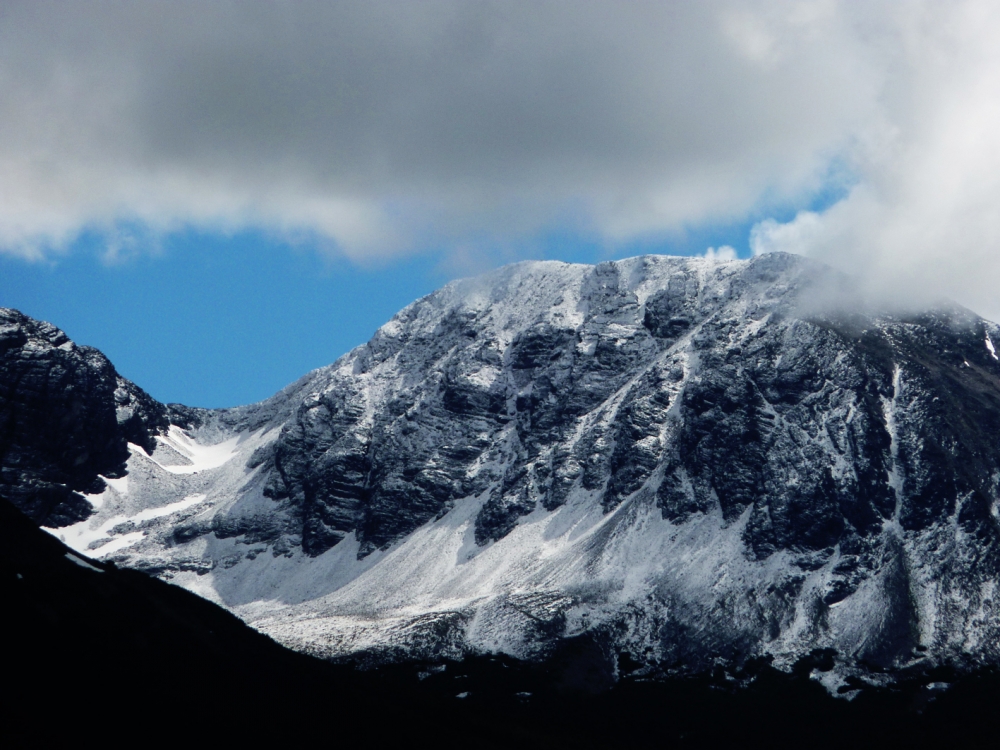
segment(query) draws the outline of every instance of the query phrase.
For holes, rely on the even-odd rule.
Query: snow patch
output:
[[[99,573],[105,572],[81,558],[72,552],[67,552],[65,555],[66,558],[79,566]]]
[[[239,453],[237,446],[240,441],[239,435],[212,445],[204,445],[197,442],[184,431],[175,425],[171,425],[166,436],[157,436],[157,441],[165,444],[181,455],[191,461],[191,465],[167,465],[157,464],[167,471],[174,474],[189,474],[220,467],[227,463]]]
[[[119,536],[116,536],[108,543],[97,548],[94,553],[101,556],[106,556],[131,546],[142,540],[145,536],[144,532],[138,531]]]
[[[161,507],[146,509],[130,516],[117,515],[98,524],[94,524],[90,518],[73,525],[56,529],[42,528],[59,539],[69,547],[82,553],[89,552],[98,556],[105,556],[136,543],[146,535],[142,531],[132,532],[122,535],[111,536],[112,530],[119,525],[130,523],[137,524],[150,520],[167,516],[187,509],[205,501],[205,494],[195,494],[187,497],[180,501]],[[95,544],[106,539],[105,544]]]
[[[120,478],[112,478],[102,477],[106,483],[117,492],[122,495],[126,494],[128,490],[128,476],[124,476]]]
[[[144,521],[166,516],[185,510],[204,501],[206,497],[206,494],[195,494],[186,497],[182,500],[164,507],[145,509],[127,519],[137,523]]]

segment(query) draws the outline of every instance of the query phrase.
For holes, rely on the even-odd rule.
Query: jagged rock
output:
[[[0,307],[0,493],[38,523],[56,527],[78,522],[91,514],[90,504],[80,493],[99,493],[105,485],[99,475],[116,478],[124,473],[129,441],[151,451],[154,445],[153,436],[168,425],[165,408],[132,383],[120,377],[105,356],[93,348],[76,346],[62,331],[49,324],[35,321],[13,310]]]

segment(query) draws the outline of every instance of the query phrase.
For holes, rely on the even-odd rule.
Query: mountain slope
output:
[[[993,344],[1000,330],[959,307],[908,315],[871,311],[850,297],[850,283],[824,267],[794,256],[773,255],[734,263],[652,256],[590,266],[529,262],[449,285],[404,309],[363,346],[260,404],[230,410],[168,410],[151,447],[132,444],[127,476],[88,496],[94,516],[55,532],[77,549],[170,579],[226,606],[250,623],[295,648],[333,658],[433,659],[500,652],[523,658],[544,658],[562,639],[584,637],[597,645],[616,675],[628,664],[649,672],[698,671],[768,655],[787,668],[816,649],[834,649],[838,668],[818,675],[834,691],[870,668],[905,670],[936,664],[994,664],[1000,657],[994,589],[1000,567],[997,495],[1000,476],[1000,366]]]
[[[290,726],[301,732],[321,715],[324,733],[332,726],[339,741],[395,744],[433,733],[442,747],[467,747],[470,735],[483,747],[506,747],[532,739],[524,727],[496,727],[500,712],[491,704],[480,711],[464,709],[451,690],[421,690],[422,682],[409,674],[359,672],[288,651],[216,605],[173,585],[81,555],[45,533],[4,499],[0,498],[0,595],[6,607],[0,644],[6,691],[0,711],[4,739],[8,746],[36,746],[40,740],[79,742],[81,735],[146,736],[154,726],[167,737],[217,738],[227,743],[252,730],[254,739],[287,741]],[[370,722],[391,707],[394,723],[376,727]],[[543,726],[537,728],[546,740],[528,746],[553,746]],[[436,719],[444,710],[451,714],[447,727]]]
[[[40,740],[78,742],[82,733],[146,737],[154,726],[165,736],[231,741],[251,731],[255,740],[287,742],[290,732],[335,736],[336,740],[378,745],[412,743],[416,737],[433,737],[436,747],[603,748],[621,746],[706,747],[726,743],[766,742],[769,747],[800,747],[805,736],[816,747],[842,747],[865,736],[871,746],[894,742],[914,746],[991,747],[995,737],[991,709],[1000,694],[998,675],[987,671],[965,677],[941,669],[887,688],[866,688],[850,703],[833,699],[807,675],[825,659],[809,657],[787,675],[762,663],[748,664],[735,681],[731,675],[646,681],[625,678],[611,686],[598,655],[579,642],[567,642],[542,665],[480,656],[439,665],[388,666],[364,672],[329,664],[285,650],[218,607],[174,586],[79,555],[43,532],[6,502],[0,499],[0,593],[10,613],[3,621],[2,653],[7,691],[0,712],[7,744],[34,746]],[[958,680],[947,694],[940,689],[941,680]]]

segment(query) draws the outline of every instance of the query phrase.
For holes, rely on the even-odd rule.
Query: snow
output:
[[[903,389],[902,370],[900,364],[895,364],[893,375],[893,394],[890,400],[882,396],[882,404],[886,427],[890,440],[891,467],[888,471],[888,483],[896,496],[896,504],[892,518],[885,523],[893,528],[898,535],[903,535],[899,520],[900,511],[904,492],[903,479],[900,468],[898,430],[896,419],[897,405]]]
[[[194,494],[172,504],[157,508],[150,508],[142,511],[127,519],[137,523],[144,521],[167,516],[182,511],[199,504],[205,500],[206,496],[203,494]]]
[[[66,558],[81,567],[100,573],[104,572],[102,569],[98,568],[75,554],[72,552],[67,552],[65,555]]]
[[[211,445],[205,445],[197,442],[184,431],[175,425],[171,425],[166,436],[158,436],[157,441],[165,444],[190,461],[190,465],[170,466],[159,464],[167,471],[174,474],[186,474],[199,472],[220,467],[232,459],[239,452],[237,446],[240,440],[240,436],[235,436],[227,440]]]
[[[126,476],[117,479],[102,477],[107,484],[120,494],[126,494],[128,490],[128,477]]]
[[[107,543],[98,547],[93,550],[93,554],[102,556],[106,556],[114,553],[131,546],[142,540],[146,534],[140,531],[117,536]]]
[[[93,524],[93,519],[88,519],[73,525],[56,529],[43,528],[73,549],[83,553],[89,552],[98,556],[105,556],[111,554],[134,544],[145,536],[142,531],[133,532],[122,535],[110,536],[112,530],[117,526],[131,522],[137,524],[177,513],[202,503],[205,499],[205,494],[197,494],[186,497],[182,500],[162,507],[148,508],[132,515],[116,515],[97,524]],[[103,544],[95,544],[104,539],[108,540]]]
[[[1000,361],[993,343],[988,333],[986,333],[985,338],[985,344],[991,355],[994,359]]]
[[[301,559],[297,575],[284,577],[279,599],[269,601],[263,588],[270,571],[258,567],[250,578],[260,589],[258,602],[233,609],[259,629],[293,647],[306,648],[325,656],[347,649],[374,648],[394,638],[407,640],[420,619],[473,612],[464,636],[473,648],[529,656],[531,648],[510,618],[524,622],[536,617],[549,618],[567,610],[570,636],[582,617],[592,627],[629,602],[643,598],[651,587],[668,586],[692,600],[708,603],[719,589],[736,592],[768,579],[782,562],[779,556],[763,564],[746,560],[741,536],[749,513],[738,523],[725,527],[721,516],[704,516],[680,528],[665,521],[649,495],[637,496],[606,516],[587,493],[578,493],[573,500],[552,514],[537,510],[500,542],[476,549],[471,525],[482,502],[473,498],[460,502],[450,515],[422,527],[396,547],[360,561],[336,547],[312,562]],[[572,599],[561,592],[587,584],[608,594],[607,602],[597,607],[572,608]],[[323,557],[338,557],[337,581],[330,581],[331,593],[316,597],[319,582],[306,572],[313,564],[318,578],[329,568]],[[208,577],[225,602],[226,582],[236,569],[212,571]],[[512,607],[504,603],[512,598],[522,603]]]
[[[822,672],[815,670],[810,673],[811,679],[820,683],[828,692],[832,696],[845,698],[850,701],[858,694],[853,691],[846,691],[846,695],[838,691],[847,684],[845,678],[834,670]]]

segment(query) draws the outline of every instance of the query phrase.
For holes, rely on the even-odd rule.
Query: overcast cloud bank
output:
[[[820,214],[805,212],[788,225],[765,220],[753,229],[753,250],[805,252],[891,286],[929,287],[998,318],[992,283],[1000,270],[1000,95],[1000,14],[994,2],[799,2],[627,3],[570,2],[156,3],[48,3],[6,2],[0,10],[0,250],[35,259],[64,250],[83,229],[106,232],[113,252],[128,248],[130,226],[163,233],[191,225],[210,230],[265,229],[286,238],[304,237],[355,259],[411,252],[422,248],[517,242],[547,229],[566,226],[619,243],[711,222],[768,214],[771,207],[805,205],[820,191],[843,186],[848,196]]]

